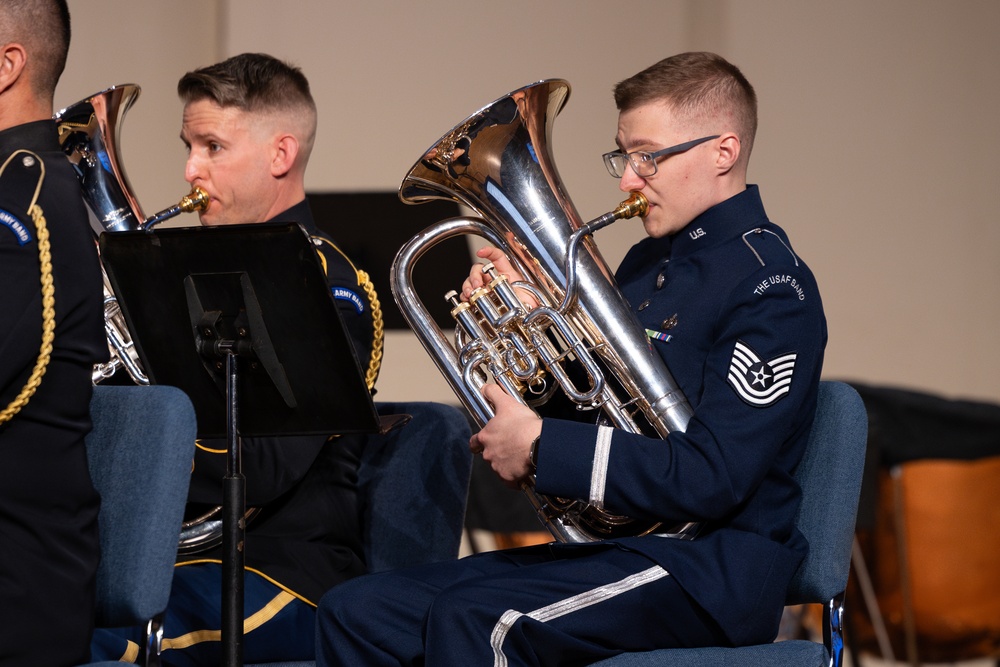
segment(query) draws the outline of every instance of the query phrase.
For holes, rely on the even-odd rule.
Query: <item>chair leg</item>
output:
[[[856,537],[853,542],[851,559],[859,589],[862,595],[862,600],[870,618],[882,658],[891,662],[895,661],[894,653],[877,599],[863,552]]]
[[[920,664],[918,652],[912,593],[912,586],[906,541],[905,511],[903,506],[902,469],[898,465],[891,468],[890,475],[893,486],[894,518],[896,531],[897,553],[899,567],[903,620],[907,658],[908,662],[912,667],[916,667]]]
[[[163,614],[158,614],[147,622],[144,635],[144,643],[142,664],[146,667],[161,667],[161,661],[160,656],[162,647],[163,631]]]
[[[824,641],[830,653],[829,667],[843,667],[844,659],[844,640],[843,631],[844,609],[844,593],[840,593],[829,601],[824,612],[825,622],[824,627]]]

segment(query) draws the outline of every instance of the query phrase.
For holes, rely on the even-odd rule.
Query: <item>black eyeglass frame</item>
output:
[[[656,174],[658,167],[656,162],[659,158],[684,152],[698,145],[717,138],[722,135],[711,135],[672,146],[654,152],[646,151],[636,151],[629,153],[625,153],[619,150],[609,152],[602,155],[603,160],[608,171],[611,176],[619,179],[623,177],[625,173],[624,162],[619,174],[614,161],[615,159],[624,157],[639,178],[647,178]],[[634,156],[643,156],[642,165],[652,164],[652,171],[646,174],[640,173],[639,164]]]

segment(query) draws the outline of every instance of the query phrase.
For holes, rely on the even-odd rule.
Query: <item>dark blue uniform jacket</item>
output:
[[[663,520],[667,525],[690,521],[703,522],[701,534],[692,542],[653,535],[616,540],[621,546],[644,553],[669,571],[679,583],[716,620],[734,644],[746,643],[776,629],[788,583],[809,547],[793,524],[801,493],[791,474],[800,458],[812,424],[827,332],[819,291],[811,271],[794,252],[783,230],[768,220],[755,185],[705,212],[673,237],[643,240],[631,249],[616,274],[620,288],[691,405],[694,414],[686,430],[660,440],[615,430],[606,459],[596,452],[597,426],[546,418],[539,447],[536,487],[541,494],[572,498],[591,498],[592,471],[605,465],[603,504],[608,510],[635,517]]]
[[[29,210],[33,203],[43,211],[51,247],[51,272],[54,290],[55,329],[50,358],[41,381],[28,403],[0,428],[0,598],[3,620],[0,629],[0,664],[78,664],[87,660],[93,617],[96,569],[99,561],[98,515],[100,499],[90,480],[83,437],[91,430],[90,407],[93,365],[109,359],[104,329],[100,264],[78,181],[60,146],[54,121],[42,120],[0,131],[0,411],[18,395],[35,368],[41,346],[43,302],[41,294],[38,229]]]

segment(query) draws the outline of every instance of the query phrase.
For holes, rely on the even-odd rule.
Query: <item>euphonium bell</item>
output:
[[[125,114],[141,93],[138,85],[124,84],[108,88],[61,110],[54,115],[60,144],[80,180],[84,200],[92,217],[95,234],[146,229],[180,213],[207,209],[209,198],[203,189],[196,188],[179,203],[147,219],[133,193],[121,160],[119,150],[121,124]],[[149,384],[139,359],[131,336],[105,273],[104,278],[105,329],[111,357],[109,362],[95,366],[92,377],[95,384],[113,375],[123,366],[136,384]]]
[[[595,411],[602,422],[633,432],[660,438],[675,430],[684,430],[691,415],[690,406],[617,287],[590,234],[616,219],[645,213],[644,199],[635,196],[610,212],[584,225],[565,191],[549,151],[551,124],[569,96],[569,83],[549,79],[517,90],[491,103],[459,124],[428,150],[403,179],[399,193],[403,202],[416,203],[434,199],[456,200],[479,214],[437,222],[402,247],[393,265],[391,283],[397,304],[459,398],[481,426],[492,417],[492,408],[481,395],[482,385],[492,380],[527,405],[542,406],[557,388],[581,409]],[[448,340],[436,325],[412,287],[412,267],[430,247],[449,238],[469,234],[478,235],[502,250],[526,281],[508,286],[502,276],[491,276],[488,290],[466,303],[453,302],[458,323],[455,343]],[[656,532],[690,539],[698,528],[693,522],[669,526],[616,515],[603,509],[603,497],[575,500],[541,496],[529,484],[525,490],[541,519],[557,540],[576,542]],[[514,287],[530,292],[532,305],[524,305]]]

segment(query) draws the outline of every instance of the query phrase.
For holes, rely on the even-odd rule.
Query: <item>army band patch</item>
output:
[[[784,354],[767,361],[762,361],[754,350],[741,341],[737,341],[729,368],[728,381],[740,398],[754,407],[769,407],[789,392],[797,353]]]
[[[349,289],[335,286],[331,288],[334,298],[340,300],[348,301],[353,305],[357,313],[360,314],[364,311],[365,307],[364,302],[357,293]]]
[[[12,214],[4,209],[0,209],[0,223],[12,231],[17,239],[19,245],[24,245],[28,243],[33,239],[29,229],[16,217]]]

